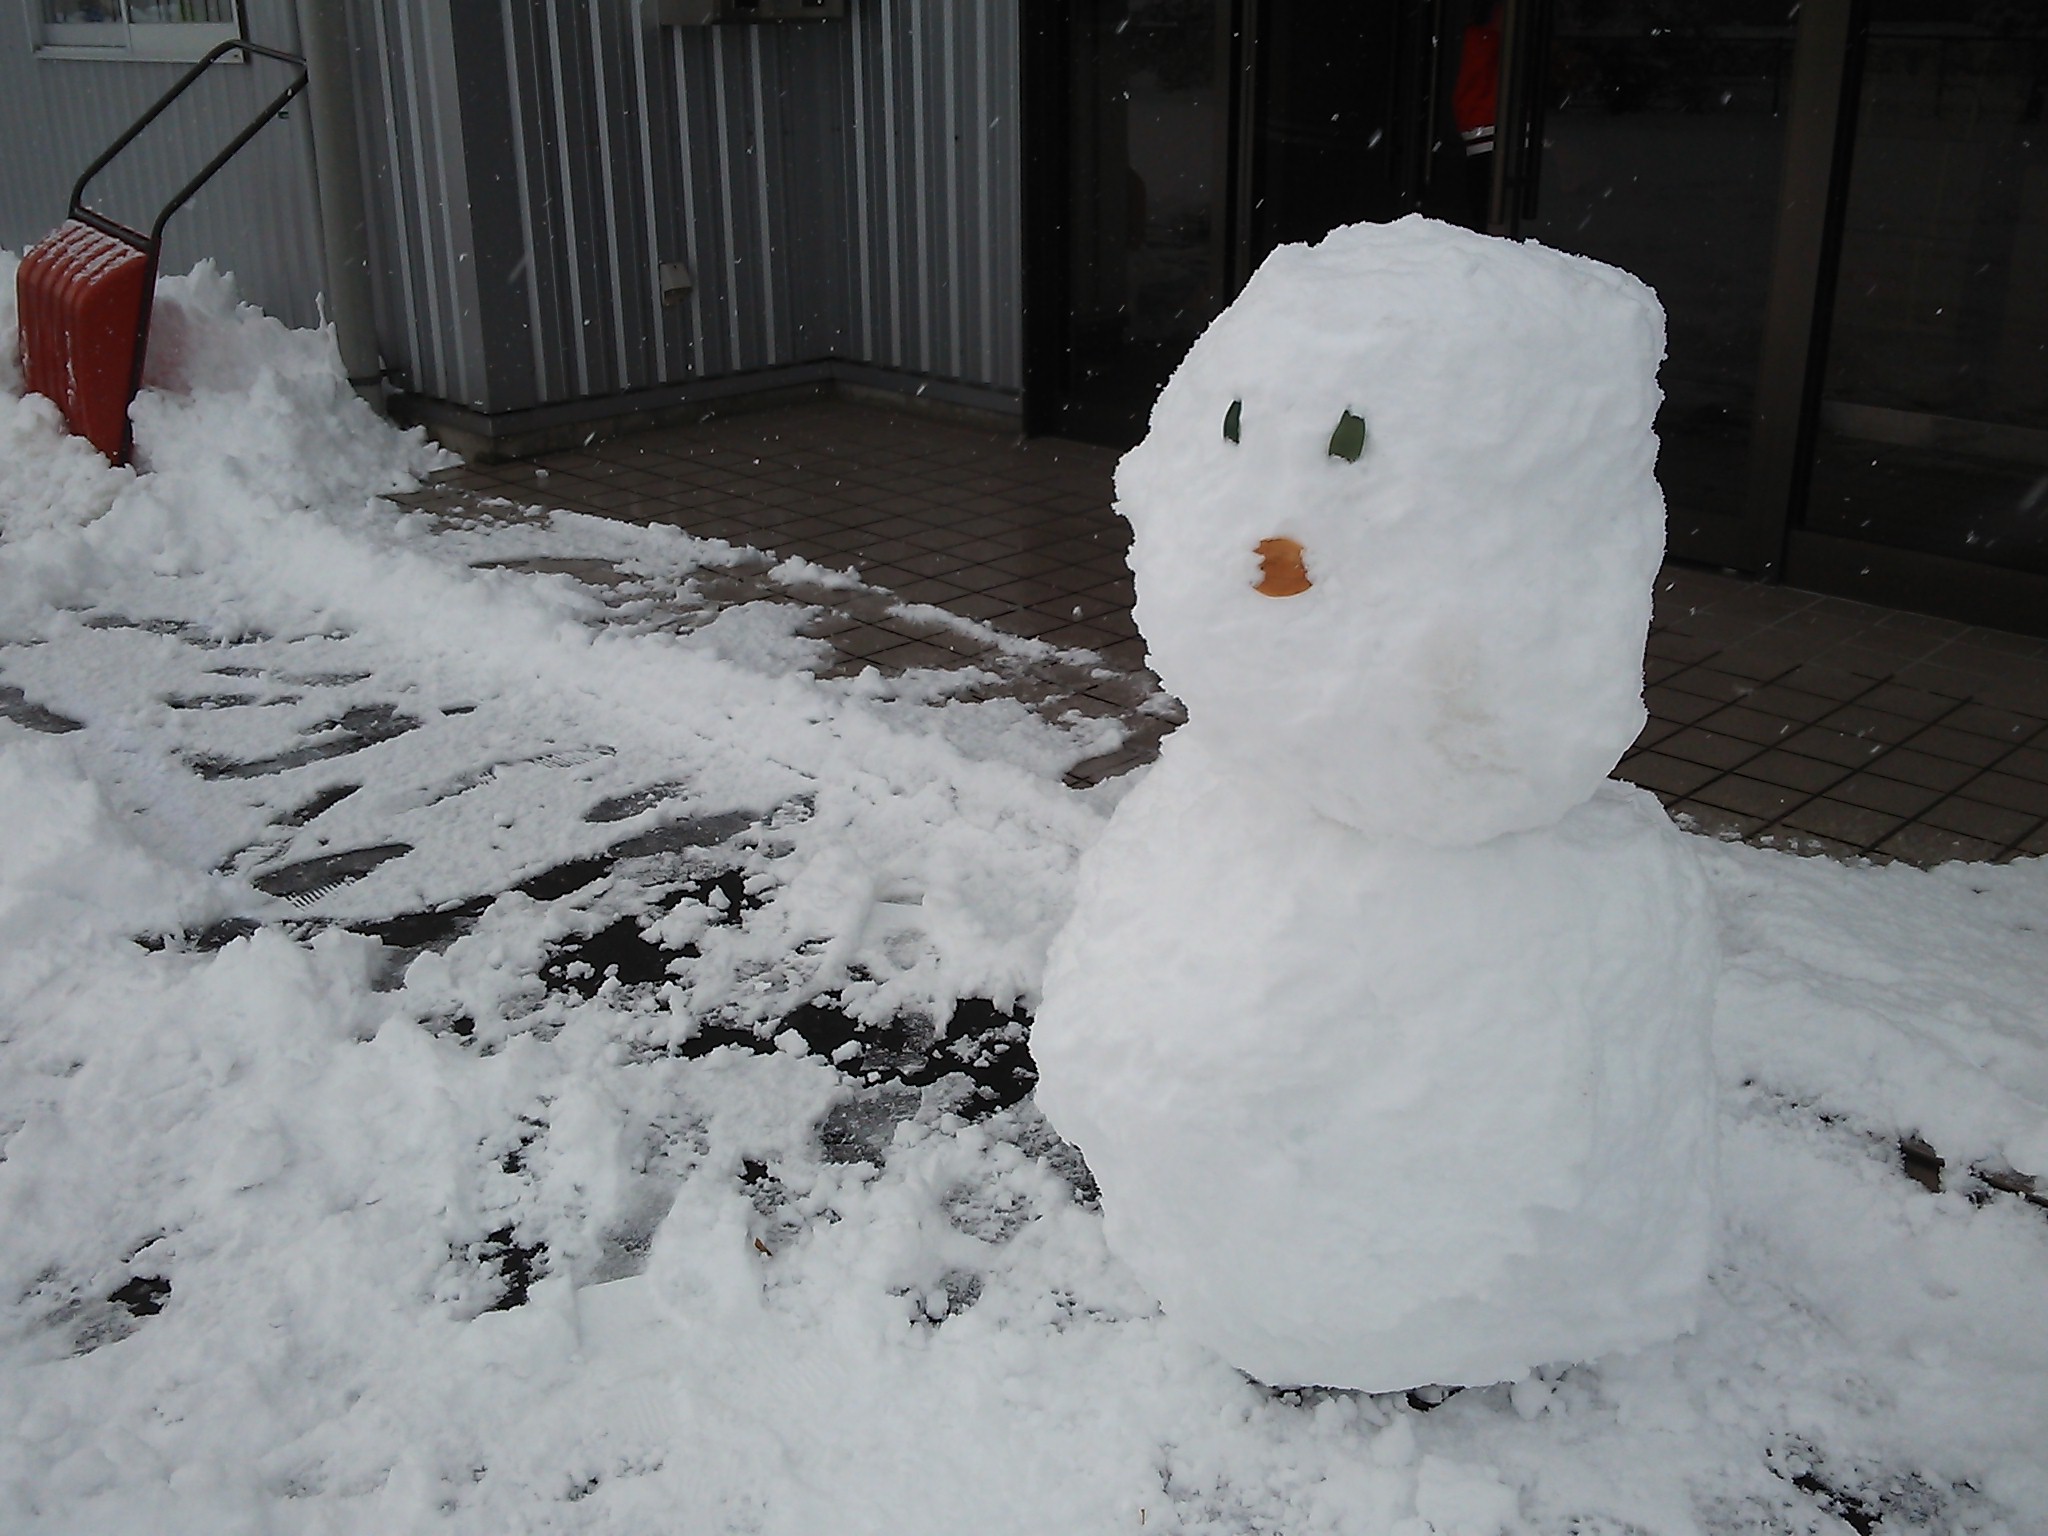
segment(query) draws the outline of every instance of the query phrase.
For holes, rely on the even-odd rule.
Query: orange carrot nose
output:
[[[1261,562],[1261,577],[1254,587],[1257,592],[1270,597],[1291,597],[1307,590],[1313,585],[1305,569],[1303,546],[1295,539],[1284,537],[1270,537],[1259,542],[1254,549]]]

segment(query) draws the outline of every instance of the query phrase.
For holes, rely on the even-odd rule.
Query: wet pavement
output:
[[[768,579],[774,558],[738,564],[693,598],[693,623],[724,605],[767,598],[811,607],[804,633],[832,647],[832,674],[982,668],[990,684],[1052,717],[1078,711],[1124,722],[1124,742],[1072,770],[1073,783],[1096,783],[1149,760],[1180,714],[1144,665],[1144,646],[1132,619],[1127,530],[1111,510],[1113,450],[942,420],[918,412],[829,399],[673,426],[522,461],[451,469],[408,502],[458,515],[533,505],[656,524],[849,573],[855,581]],[[1799,851],[1925,864],[2048,854],[2048,642],[1672,565],[1660,577],[1646,666],[1649,725],[1616,770],[1703,831]]]

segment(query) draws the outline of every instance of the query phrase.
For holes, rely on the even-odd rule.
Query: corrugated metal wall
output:
[[[852,130],[846,98],[849,31],[844,23],[659,30],[661,107],[674,128],[679,194],[663,235],[698,280],[664,355],[670,377],[707,376],[817,357],[849,355],[845,165]]]
[[[73,181],[86,164],[179,77],[187,65],[36,57],[28,7],[0,0],[0,210],[0,245],[18,251],[47,233],[64,217]],[[315,324],[323,273],[307,114],[295,104],[286,120],[268,125],[166,229],[163,271],[181,273],[206,256],[236,273],[243,296],[293,325]],[[282,87],[285,77],[277,65],[220,65],[111,168],[90,194],[93,205],[126,222],[143,221]],[[295,50],[296,24],[290,0],[248,0],[251,39]]]
[[[449,5],[415,0],[355,0],[348,17],[351,53],[357,67],[356,101],[379,345],[388,370],[405,388],[481,406],[488,402],[481,344],[487,321],[477,296],[472,266],[475,253]]]
[[[1015,392],[1021,383],[1017,0],[851,0],[846,20],[711,28],[657,28],[637,0],[476,0],[453,7],[410,0],[354,0],[352,17],[373,205],[381,339],[408,388],[495,412],[834,357]],[[681,305],[659,303],[658,264],[686,262],[697,284]]]
[[[1021,383],[1017,0],[850,0],[846,20],[711,28],[658,28],[638,0],[348,0],[381,349],[404,387],[487,411],[505,411],[835,357],[1014,393]],[[25,7],[0,0],[0,243],[19,249],[55,226],[77,170],[175,79],[182,65],[37,59]],[[169,228],[166,271],[209,255],[238,274],[245,296],[294,325],[314,324],[323,274],[306,112],[266,129]],[[190,146],[221,140],[276,87],[268,66],[220,68],[170,132],[149,134],[106,183],[108,212],[139,218],[196,163]],[[298,41],[290,0],[249,0],[251,37],[289,49]],[[683,304],[659,303],[658,265],[684,261],[698,280]]]
[[[1015,391],[1021,388],[1021,281],[1018,18],[1016,0],[854,0],[851,106],[858,133],[852,147],[852,315],[854,354],[863,360]]]

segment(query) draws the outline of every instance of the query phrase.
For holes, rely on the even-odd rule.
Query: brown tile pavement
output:
[[[2043,851],[2048,842],[2048,642],[1670,566],[1659,580],[1649,652],[1667,662],[1647,696],[1654,715],[1683,722],[1682,731],[1651,724],[1616,772],[1656,790],[1679,816],[1749,839],[1928,864],[1951,858],[2000,859]]]
[[[1615,774],[1654,790],[1677,815],[1705,831],[1807,851],[1924,863],[2048,853],[2048,642],[1672,565],[1659,578],[1646,660],[1648,725]],[[1110,512],[1112,450],[938,421],[914,412],[824,401],[667,428],[516,463],[454,469],[413,500],[439,509],[482,495],[662,524],[858,573],[863,581],[1008,633],[1099,656],[1100,667],[1067,675],[1056,705],[1121,711],[1135,728],[1123,747],[1075,771],[1087,783],[1147,761],[1173,714],[1161,713],[1131,614],[1125,526]],[[952,632],[903,620],[872,604],[864,618],[826,612],[810,632],[833,643],[848,669],[974,665],[990,652]]]

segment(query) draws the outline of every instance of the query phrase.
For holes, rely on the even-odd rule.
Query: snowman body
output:
[[[1118,468],[1119,510],[1133,523],[1139,621],[1159,673],[1190,716],[1084,860],[1074,914],[1053,947],[1034,1035],[1041,1106],[1097,1175],[1110,1245],[1159,1296],[1169,1319],[1260,1380],[1373,1389],[1492,1381],[1669,1338],[1692,1324],[1713,1234],[1710,1018],[1716,953],[1704,885],[1689,849],[1652,798],[1604,778],[1641,725],[1641,655],[1663,530],[1651,432],[1662,313],[1641,283],[1595,263],[1410,219],[1278,250],[1192,352],[1157,404],[1149,437]]]

